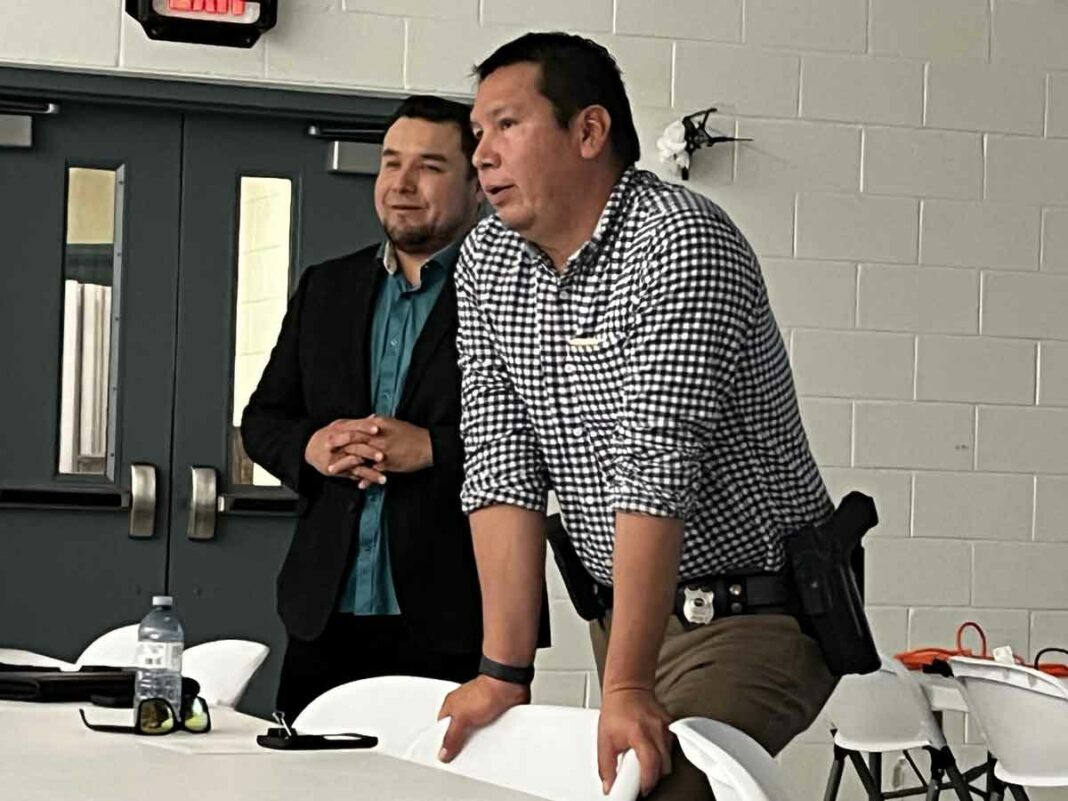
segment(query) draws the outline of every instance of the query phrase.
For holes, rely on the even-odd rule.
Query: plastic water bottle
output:
[[[138,630],[138,644],[135,663],[136,675],[134,702],[135,709],[143,699],[162,698],[170,703],[176,715],[180,715],[181,697],[181,667],[184,644],[184,630],[173,610],[173,600],[171,596],[154,596],[152,600],[153,608],[142,621]]]

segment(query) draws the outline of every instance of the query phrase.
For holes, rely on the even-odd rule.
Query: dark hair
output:
[[[455,123],[460,129],[462,152],[469,166],[471,176],[475,174],[472,158],[477,145],[470,122],[471,107],[459,102],[431,95],[412,95],[404,99],[388,120],[386,130],[400,118],[414,118],[436,123]]]
[[[474,69],[481,82],[498,69],[522,62],[536,63],[541,69],[541,92],[552,104],[558,123],[565,128],[580,110],[593,105],[604,106],[611,118],[610,141],[614,152],[626,168],[640,158],[640,145],[618,63],[606,48],[586,38],[561,32],[537,32],[526,34],[503,45]]]

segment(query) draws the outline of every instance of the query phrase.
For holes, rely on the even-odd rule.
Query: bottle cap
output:
[[[152,597],[152,606],[166,606],[168,607],[173,606],[173,596],[158,595]]]

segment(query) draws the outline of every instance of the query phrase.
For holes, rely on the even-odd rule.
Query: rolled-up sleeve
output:
[[[640,513],[685,520],[695,502],[702,459],[707,459],[715,428],[730,395],[738,361],[764,294],[757,261],[747,243],[732,225],[705,209],[677,212],[651,225],[640,296],[636,302],[634,324],[627,339],[622,409],[613,432],[614,468],[608,496],[615,511]]]
[[[464,452],[464,480],[461,496],[462,507],[467,514],[487,506],[506,504],[544,512],[549,484],[547,468],[526,405],[518,393],[495,343],[491,321],[479,301],[478,282],[479,258],[477,229],[465,242],[456,269],[456,282],[459,324],[457,342],[461,375],[461,395],[462,407],[460,431]]]

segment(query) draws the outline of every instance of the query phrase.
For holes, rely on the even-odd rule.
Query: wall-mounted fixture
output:
[[[0,148],[31,148],[33,143],[33,115],[54,115],[59,113],[59,105],[53,102],[17,97],[8,97],[0,96]]]
[[[125,0],[125,12],[138,21],[149,38],[156,40],[245,48],[252,47],[261,35],[276,25],[278,0]]]
[[[710,147],[720,142],[753,141],[747,138],[738,138],[707,127],[709,115],[718,112],[716,106],[692,113],[668,125],[657,142],[661,162],[672,164],[680,173],[682,180],[688,180],[692,156],[695,151],[706,146]]]

